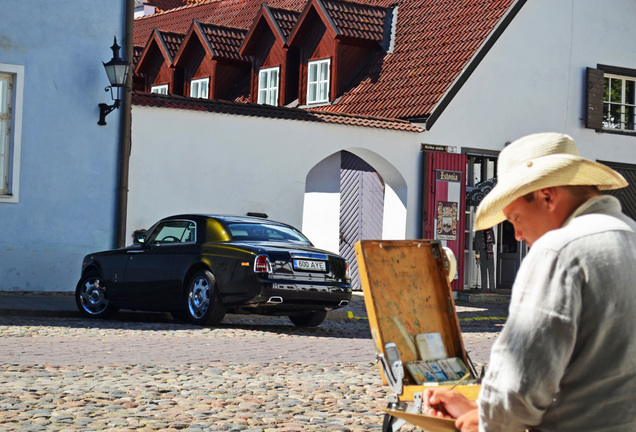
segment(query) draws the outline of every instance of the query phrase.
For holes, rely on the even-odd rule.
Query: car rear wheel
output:
[[[315,311],[300,315],[290,315],[289,318],[292,323],[297,326],[304,327],[315,327],[321,324],[325,319],[327,315],[327,311]]]
[[[219,323],[225,315],[226,311],[225,307],[221,301],[216,288],[215,276],[210,271],[202,270],[195,273],[188,284],[185,297],[184,314],[186,320],[194,324],[201,325],[215,325]]]
[[[81,313],[85,316],[95,318],[109,318],[117,312],[117,308],[113,306],[112,302],[110,301],[106,287],[100,275],[96,272],[87,272],[80,280],[77,286],[75,294],[75,298],[77,306]]]

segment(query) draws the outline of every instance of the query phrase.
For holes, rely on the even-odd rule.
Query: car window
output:
[[[166,221],[157,225],[146,239],[146,244],[159,243],[165,244],[172,243],[186,243],[196,241],[196,224],[191,221],[183,221],[175,220],[173,221]]]
[[[267,241],[288,242],[307,245],[311,244],[308,239],[298,231],[290,227],[276,225],[252,223],[236,223],[229,224],[227,228],[233,241]]]

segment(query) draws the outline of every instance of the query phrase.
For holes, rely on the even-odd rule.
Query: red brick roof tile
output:
[[[318,0],[324,7],[335,26],[338,34],[354,38],[378,41],[382,41],[384,32],[384,22],[386,14],[386,8],[345,1],[335,0]]]
[[[286,9],[274,8],[268,8],[271,12],[273,17],[281,30],[286,41],[289,36],[298,19],[300,15],[300,12]]]
[[[162,95],[134,91],[132,95],[132,101],[133,105],[164,108],[203,111],[226,114],[276,119],[314,122],[376,128],[409,132],[423,132],[421,128],[403,120],[361,116],[327,112],[296,108],[280,107],[231,101],[202,99],[171,95]]]
[[[184,40],[184,34],[165,31],[159,31],[159,35],[161,36],[162,40],[171,60],[174,59],[182,44]]]
[[[240,29],[204,23],[199,23],[201,30],[206,37],[215,56],[231,59],[249,61],[249,59],[239,55],[239,49],[246,35],[247,31]]]
[[[143,79],[143,74],[137,74],[135,71],[145,47],[139,46],[133,46],[133,57],[132,62],[131,69],[133,72],[133,78],[138,78]]]

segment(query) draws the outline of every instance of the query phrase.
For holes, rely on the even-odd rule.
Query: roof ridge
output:
[[[149,15],[145,15],[135,18],[134,21],[148,19],[162,15],[171,13],[185,9],[198,7],[206,4],[223,2],[225,0],[202,0],[196,3],[188,4],[175,8],[159,12]]]

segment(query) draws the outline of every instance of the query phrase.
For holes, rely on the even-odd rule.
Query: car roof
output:
[[[205,218],[209,218],[218,220],[222,222],[231,223],[267,223],[293,227],[291,225],[284,223],[275,221],[268,219],[255,217],[245,216],[224,215],[206,214],[181,214],[166,217],[161,219],[162,221],[166,220],[183,219]]]

